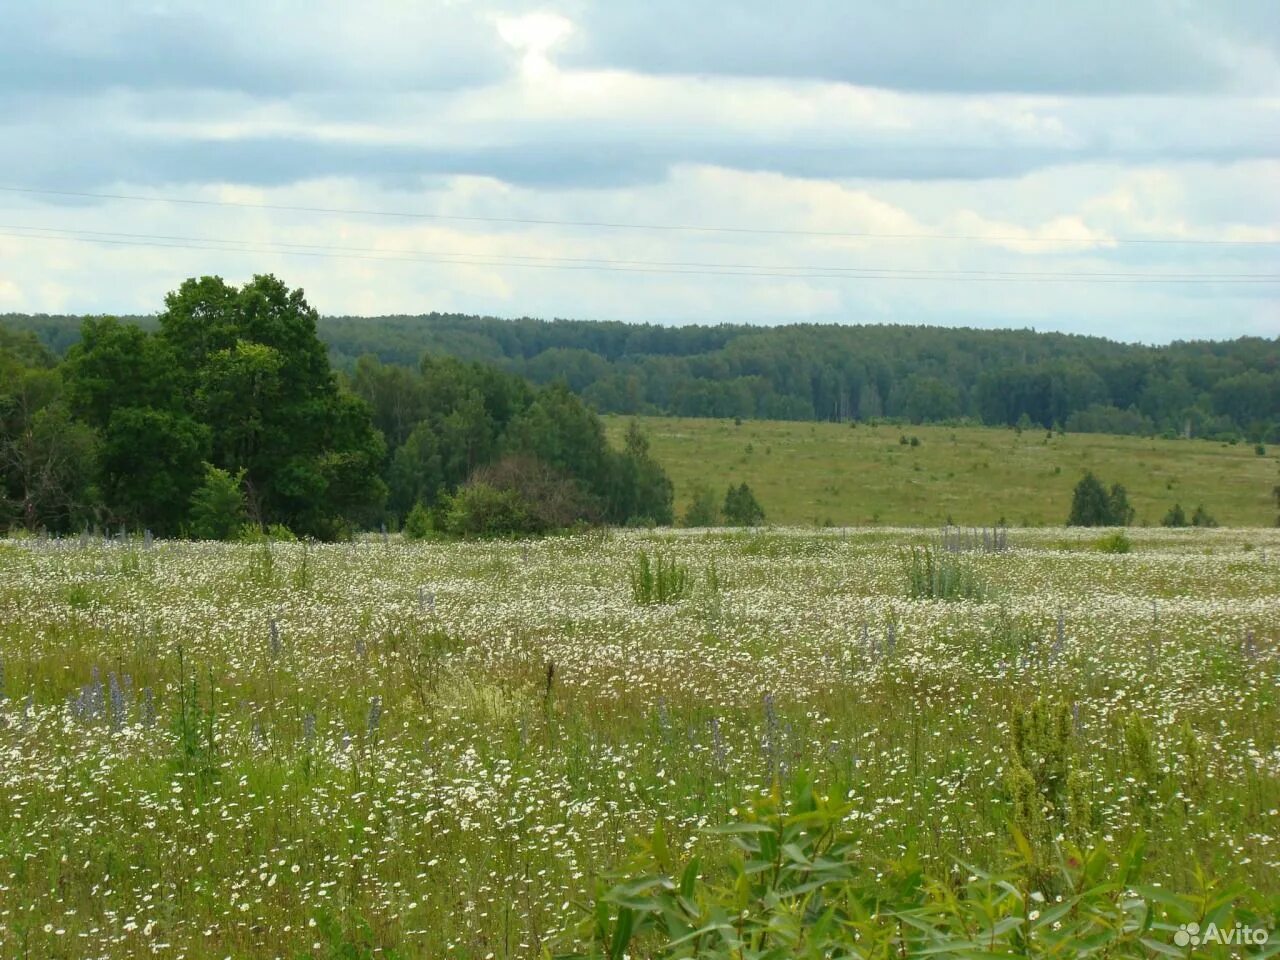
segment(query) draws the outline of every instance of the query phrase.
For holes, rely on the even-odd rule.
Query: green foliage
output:
[[[496,490],[513,493],[517,496],[527,514],[526,532],[535,533],[567,529],[575,525],[599,523],[603,513],[599,500],[585,490],[579,482],[533,456],[523,455],[509,455],[476,471],[470,482],[486,484]]]
[[[1116,855],[1102,845],[1083,852],[1068,844],[1048,865],[1038,863],[1018,827],[1011,828],[1015,848],[1004,871],[989,872],[962,865],[960,873],[944,879],[928,877],[910,851],[896,862],[871,863],[859,853],[862,838],[844,824],[852,806],[817,794],[801,780],[787,803],[776,792],[752,804],[744,819],[705,831],[713,838],[727,838],[733,850],[725,870],[709,869],[698,857],[679,864],[668,844],[661,819],[632,860],[628,874],[611,886],[599,885],[591,914],[570,935],[579,952],[562,956],[619,960],[627,956],[737,960],[742,958],[939,957],[1145,958],[1155,953],[1181,956],[1173,936],[1184,924],[1213,922],[1227,928],[1257,916],[1237,891],[1221,891],[1208,881],[1190,895],[1141,884],[1144,844],[1141,835]],[[1036,786],[1024,767],[1017,778],[1034,794]]]
[[[907,558],[907,568],[908,596],[912,599],[935,599],[951,601],[968,600],[982,602],[986,599],[987,587],[970,563],[950,552],[931,545],[912,547]]]
[[[1070,512],[1067,522],[1068,526],[1127,526],[1134,520],[1135,511],[1129,503],[1126,490],[1121,484],[1113,484],[1108,492],[1101,482],[1091,471],[1087,471],[1074,488]]]
[[[418,502],[413,507],[405,519],[402,529],[403,535],[409,540],[424,540],[429,538],[433,531],[430,513],[422,503]]]
[[[56,379],[40,369],[16,372],[9,381],[0,380],[0,525],[19,526],[29,531],[45,528],[66,532],[91,521],[98,495],[93,483],[102,445],[95,430],[75,420],[58,394]]]
[[[234,538],[241,528],[245,520],[245,499],[243,490],[244,474],[243,469],[234,475],[211,464],[206,464],[204,479],[191,496],[190,515],[190,535],[198,539],[219,540],[229,540]]]
[[[392,442],[386,473],[391,510],[405,514],[416,502],[434,508],[465,483],[481,481],[497,489],[517,491],[532,516],[527,531],[567,528],[578,523],[647,521],[666,524],[672,522],[672,486],[664,471],[649,454],[647,440],[638,428],[626,434],[621,451],[609,447],[600,419],[561,383],[536,391],[517,377],[482,365],[424,356],[419,375],[399,373],[369,357],[360,359],[353,383]]]
[[[369,923],[360,917],[353,918],[345,925],[329,911],[322,910],[317,913],[315,928],[323,945],[319,951],[299,955],[298,960],[399,960],[403,956],[397,951],[379,943]]]
[[[719,524],[721,517],[720,506],[713,491],[709,485],[699,482],[692,487],[688,504],[681,518],[681,524],[686,527],[713,527]]]
[[[732,526],[750,527],[762,524],[765,519],[765,513],[747,484],[743,482],[737,487],[730,486],[724,500],[722,511],[726,523]]]
[[[206,460],[230,474],[242,473],[256,521],[285,524],[308,534],[332,539],[379,511],[385,488],[377,473],[385,451],[363,403],[339,389],[316,331],[316,315],[299,290],[291,290],[272,276],[259,276],[238,289],[213,276],[189,281],[167,296],[156,332],[111,318],[86,319],[64,366],[67,402],[74,416],[103,435],[96,482],[105,521],[151,527],[162,533],[180,530]]]
[[[641,412],[718,418],[869,421],[883,416],[932,423],[962,418],[998,425],[1067,426],[1068,431],[1207,436],[1276,422],[1280,403],[1280,348],[1274,339],[1247,337],[1231,341],[1177,343],[1158,347],[1024,330],[966,330],[875,325],[785,326],[765,330],[752,325],[682,326],[518,319],[433,314],[425,316],[319,318],[317,328],[337,366],[359,372],[359,358],[372,354],[384,363],[413,369],[425,353],[499,365],[542,386],[562,380],[595,410],[631,416]],[[387,402],[376,423],[394,449],[422,416],[413,392],[393,374],[372,384]],[[36,331],[60,352],[75,339],[79,318],[10,316],[10,325]],[[209,284],[200,290],[218,304],[224,292]]]
[[[1099,552],[1111,554],[1126,554],[1132,551],[1132,543],[1129,537],[1122,531],[1117,531],[1096,541],[1094,545]]]
[[[144,407],[120,407],[112,413],[103,436],[99,465],[100,489],[109,512],[109,520],[137,527],[148,527],[161,534],[175,534],[182,528],[194,492],[202,481],[209,444],[209,431],[190,417],[178,412]]]
[[[1166,527],[1185,527],[1189,526],[1202,527],[1214,527],[1218,526],[1217,522],[1202,505],[1198,505],[1189,519],[1179,504],[1175,504],[1168,512],[1162,520],[1162,525]]]
[[[651,455],[648,439],[635,420],[628,425],[625,435],[623,451],[613,461],[613,478],[609,500],[609,517],[615,522],[624,521],[630,525],[654,524],[669,525],[673,522],[674,487],[666,472]]]
[[[638,605],[661,605],[677,603],[688,595],[692,588],[692,581],[687,566],[676,561],[673,557],[655,554],[652,558],[647,551],[640,551],[631,567],[630,582],[633,601]]]
[[[544,532],[537,525],[528,505],[515,490],[499,490],[482,481],[468,484],[446,500],[442,506],[442,526],[445,533],[461,537],[504,537]]]
[[[1191,520],[1191,524],[1196,527],[1217,527],[1218,523],[1207,511],[1203,505],[1198,505],[1193,513]]]
[[[1155,423],[1149,418],[1133,408],[1122,410],[1114,406],[1103,404],[1092,404],[1086,408],[1071,413],[1066,420],[1066,430],[1075,433],[1102,433],[1141,436],[1150,436],[1156,432]]]

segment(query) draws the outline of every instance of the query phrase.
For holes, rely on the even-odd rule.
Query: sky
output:
[[[464,313],[678,323],[899,323],[1057,330],[1145,342],[1280,334],[1280,7],[1272,0],[1085,0],[1054,4],[1009,0],[565,0],[540,3],[439,0],[97,3],[47,0],[6,5],[0,57],[0,312],[153,313],[184,278],[214,273],[234,282],[274,272],[325,314]]]

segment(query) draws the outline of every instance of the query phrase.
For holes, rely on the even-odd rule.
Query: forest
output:
[[[514,319],[433,313],[419,316],[317,317],[317,330],[336,368],[353,374],[361,357],[372,356],[387,364],[415,367],[425,353],[493,364],[535,384],[564,383],[596,412],[796,420],[866,420],[884,417],[920,423],[965,420],[995,425],[1036,425],[1070,431],[1280,441],[1280,337],[1186,342],[1148,346],[1068,334],[903,325],[673,326],[566,320]],[[79,336],[80,317],[6,315],[0,324],[32,332],[55,353],[65,353]],[[151,328],[159,321],[145,317],[129,319]]]
[[[286,538],[302,535],[333,541],[358,530],[396,524],[416,510],[420,529],[458,534],[536,532],[586,523],[670,523],[673,488],[637,428],[628,432],[622,451],[608,446],[600,420],[563,383],[540,388],[491,365],[428,356],[410,368],[362,358],[349,377],[337,375],[316,332],[318,316],[301,292],[270,276],[259,276],[238,289],[215,276],[189,280],[165,299],[165,311],[145,326],[109,317],[86,318],[60,358],[30,331],[0,327],[0,527],[61,532],[115,528],[209,539],[232,539],[249,530]]]

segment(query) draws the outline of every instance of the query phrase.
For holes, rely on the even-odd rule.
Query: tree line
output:
[[[564,382],[596,412],[809,420],[896,418],[918,423],[968,420],[996,425],[1032,425],[1076,431],[1280,441],[1280,338],[1185,342],[1153,347],[1066,334],[895,325],[671,326],[522,318],[517,320],[435,313],[419,316],[319,317],[318,330],[336,367],[350,372],[365,354],[386,363],[414,367],[423,353],[491,363],[538,384]],[[78,336],[79,317],[9,316],[9,325],[33,331],[54,351],[66,351]]]
[[[165,298],[165,310],[144,325],[112,317],[85,317],[60,358],[29,326],[0,322],[0,526],[59,531],[122,526],[163,535],[231,536],[243,525],[327,539],[402,520],[415,510],[439,531],[464,533],[526,532],[584,523],[671,523],[672,486],[634,424],[621,451],[608,446],[599,418],[564,385],[533,386],[517,375],[482,363],[426,356],[409,368],[362,358],[349,376],[336,373],[317,331],[319,318],[302,293],[271,276],[259,276],[238,288],[214,276],[189,280]]]

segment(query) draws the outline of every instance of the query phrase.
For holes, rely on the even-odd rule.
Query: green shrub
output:
[[[430,537],[433,529],[430,513],[419,500],[413,507],[405,519],[402,531],[405,538],[412,540],[422,540]]]
[[[1094,546],[1100,552],[1112,554],[1126,554],[1132,551],[1132,542],[1125,533],[1118,531],[1095,542]]]
[[[1091,471],[1087,471],[1074,488],[1071,509],[1067,522],[1068,526],[1126,526],[1132,523],[1135,513],[1127,498],[1127,493],[1122,484],[1113,484],[1108,492],[1101,482]]]
[[[231,539],[237,542],[251,544],[261,543],[266,541],[266,536],[264,531],[258,523],[246,522],[241,524]]]
[[[596,524],[604,518],[604,511],[597,499],[588,493],[579,482],[531,455],[509,455],[474,472],[470,483],[482,483],[498,491],[516,493],[526,514],[525,532],[534,533],[568,529],[577,524]]]
[[[1188,526],[1188,520],[1184,511],[1180,504],[1175,503],[1162,520],[1162,527],[1179,528]]]
[[[484,482],[474,482],[460,489],[448,500],[443,519],[445,532],[462,537],[501,537],[542,532],[531,515],[527,504],[515,490],[498,490]]]
[[[969,564],[950,553],[934,546],[913,547],[908,558],[908,596],[912,599],[971,600],[982,602],[986,596],[986,585]]]
[[[1205,509],[1202,505],[1198,505],[1193,514],[1191,520],[1191,524],[1196,527],[1217,527],[1218,523]]]
[[[230,540],[239,532],[245,520],[245,498],[242,489],[244,470],[233,475],[206,462],[204,480],[192,494],[190,512],[190,531],[193,538],[211,540]]]
[[[762,524],[765,519],[765,513],[747,484],[743,482],[736,488],[730,486],[726,494],[722,510],[725,521],[732,526],[750,527]]]
[[[698,483],[693,486],[689,503],[681,519],[682,525],[686,527],[710,527],[718,525],[720,521],[720,509],[714,493],[710,487],[704,483]]]
[[[678,602],[690,592],[692,582],[686,566],[677,562],[674,558],[657,555],[653,558],[645,551],[640,551],[630,571],[630,579],[633,601],[640,605],[669,604]]]

